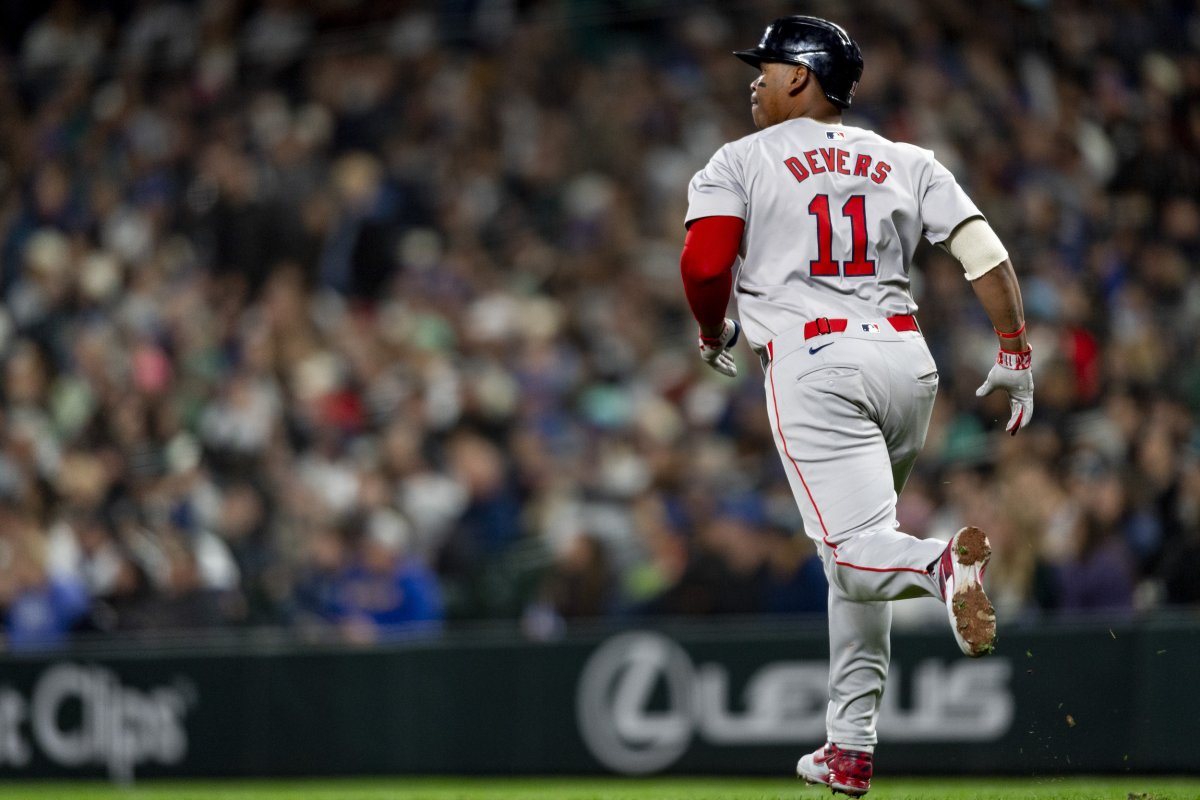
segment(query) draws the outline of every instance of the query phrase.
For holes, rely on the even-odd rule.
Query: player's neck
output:
[[[842,124],[842,111],[826,99],[824,95],[810,96],[806,93],[796,98],[798,101],[789,114],[788,119],[805,118],[824,124]]]
[[[843,119],[841,112],[826,112],[815,110],[811,110],[807,113],[797,113],[789,114],[785,121],[793,119],[809,119],[824,124],[842,124]]]
[[[813,113],[802,115],[804,117],[825,124],[842,124],[843,119],[841,112],[828,112],[824,113]]]

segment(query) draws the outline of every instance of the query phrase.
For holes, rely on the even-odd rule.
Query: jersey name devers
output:
[[[889,175],[892,168],[890,164],[881,160],[875,161],[869,154],[856,154],[840,148],[816,148],[811,150],[804,151],[800,157],[793,156],[783,162],[798,182],[803,182],[811,176],[828,172],[867,178],[878,184],[883,184]]]

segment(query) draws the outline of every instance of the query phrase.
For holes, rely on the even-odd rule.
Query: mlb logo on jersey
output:
[[[845,133],[842,131],[827,131],[826,133],[827,139],[832,140],[845,140]]]
[[[876,333],[880,331],[880,325],[877,323],[862,323],[861,326],[863,332],[870,333]]]

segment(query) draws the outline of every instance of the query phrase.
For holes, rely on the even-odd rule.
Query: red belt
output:
[[[849,324],[846,318],[827,318],[823,317],[816,320],[810,321],[804,324],[804,336],[806,340],[824,334],[844,332]],[[886,319],[897,332],[914,331],[919,331],[916,319],[911,315],[897,315]]]

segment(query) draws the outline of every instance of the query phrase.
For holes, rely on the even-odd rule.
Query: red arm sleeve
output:
[[[741,218],[728,216],[711,216],[695,220],[688,229],[681,257],[681,272],[686,296],[693,315],[701,325],[717,326],[723,321],[732,288],[732,267],[737,257],[745,223]]]

